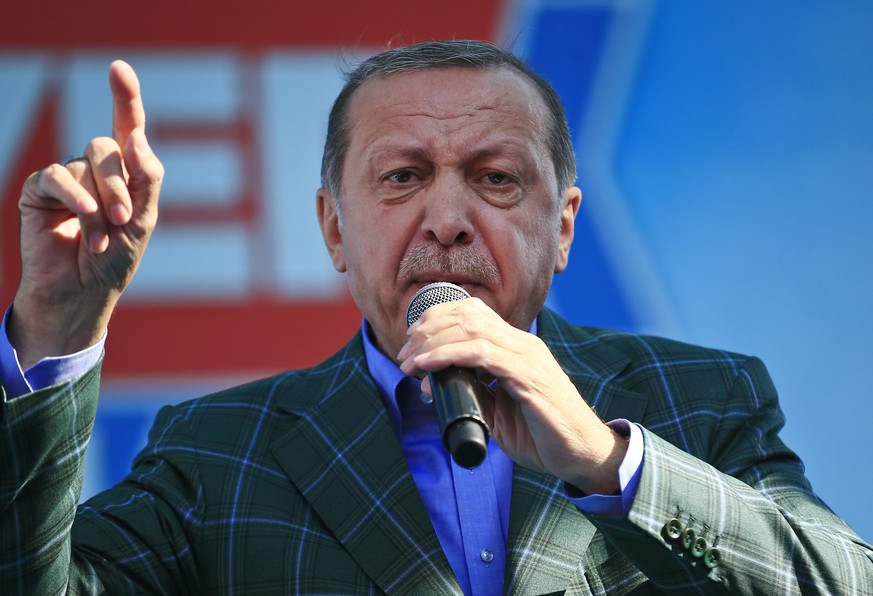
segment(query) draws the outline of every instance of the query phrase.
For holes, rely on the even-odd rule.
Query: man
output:
[[[332,111],[317,202],[319,223],[334,267],[345,274],[364,319],[361,332],[331,359],[311,369],[290,372],[162,411],[128,478],[76,510],[84,453],[96,404],[101,346],[113,307],[135,271],[155,222],[162,168],[143,136],[145,118],[135,74],[122,62],[109,69],[114,101],[113,138],[93,139],[83,158],[37,172],[26,181],[21,200],[23,277],[5,326],[10,343],[3,365],[3,439],[7,464],[0,485],[0,571],[4,593],[106,592],[113,593],[597,593],[873,593],[873,551],[813,495],[797,457],[776,436],[783,422],[774,389],[760,361],[663,340],[571,326],[543,307],[552,276],[566,268],[580,196],[566,122],[554,91],[513,56],[478,42],[436,42],[380,53],[352,72]],[[494,434],[484,464],[472,471],[455,467],[442,447],[425,374],[451,365],[476,369],[482,382],[484,414]],[[432,307],[407,331],[403,310],[417,289],[432,281],[453,281],[474,298]]]

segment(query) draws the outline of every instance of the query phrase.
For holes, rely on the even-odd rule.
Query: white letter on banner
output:
[[[161,207],[186,207],[206,216],[203,221],[162,221],[156,230],[142,264],[126,295],[127,299],[209,300],[236,299],[246,296],[250,286],[251,247],[253,230],[250,222],[222,219],[209,221],[210,211],[226,209],[239,200],[244,185],[243,156],[244,149],[232,138],[223,138],[220,134],[213,138],[171,139],[149,138],[153,148],[164,164],[166,172],[161,199]],[[130,60],[140,78],[149,126],[158,123],[166,127],[194,125],[202,129],[212,125],[221,130],[232,129],[234,122],[242,117],[240,65],[233,55],[225,53],[176,55],[160,54],[136,56]],[[109,134],[111,99],[106,80],[109,56],[81,56],[75,61],[68,80],[64,119],[66,144],[80,149],[94,134]]]
[[[320,185],[320,164],[330,108],[342,85],[335,53],[327,54],[308,53],[292,54],[283,53],[267,56],[263,70],[263,117],[260,130],[261,154],[264,164],[264,237],[273,252],[263,251],[263,256],[275,259],[270,269],[275,272],[273,282],[279,295],[304,297],[337,295],[345,286],[345,279],[335,272],[328,257],[317,221],[315,194]]]

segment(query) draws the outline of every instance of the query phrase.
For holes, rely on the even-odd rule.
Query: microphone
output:
[[[452,366],[441,371],[428,373],[433,394],[440,429],[444,445],[458,465],[470,469],[477,467],[485,459],[490,429],[482,416],[479,404],[479,383],[473,370]],[[421,288],[410,300],[406,315],[407,325],[411,326],[427,309],[434,305],[469,298],[470,294],[459,286],[446,282],[436,282]]]

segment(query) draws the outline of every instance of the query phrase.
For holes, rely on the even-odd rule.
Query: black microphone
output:
[[[444,445],[459,466],[471,469],[481,464],[486,455],[490,429],[482,416],[479,404],[479,383],[473,370],[452,366],[441,371],[428,373]],[[469,298],[470,294],[459,286],[446,282],[436,282],[421,288],[411,299],[406,312],[407,325],[411,326],[427,309],[434,305]]]

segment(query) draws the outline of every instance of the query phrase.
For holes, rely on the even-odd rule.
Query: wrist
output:
[[[44,358],[73,354],[97,344],[104,336],[114,304],[109,304],[110,300],[90,300],[81,296],[74,299],[52,304],[43,303],[17,295],[10,312],[7,327],[8,339],[17,352],[22,369],[26,370]]]
[[[621,483],[619,473],[620,466],[628,451],[629,438],[609,427],[605,427],[609,434],[600,444],[599,455],[594,461],[585,466],[585,471],[572,480],[568,480],[568,491],[570,487],[582,495],[621,495]]]

